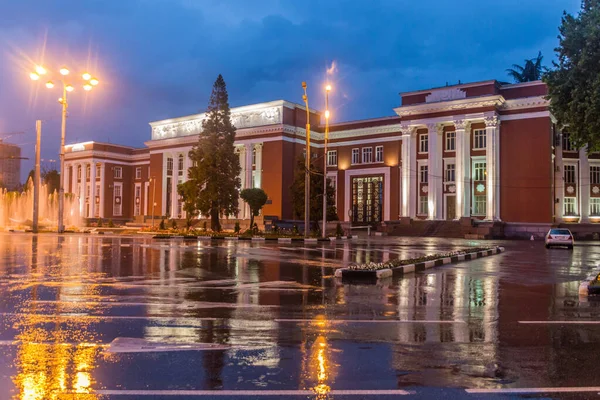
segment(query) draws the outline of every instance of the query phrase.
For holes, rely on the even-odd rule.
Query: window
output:
[[[169,157],[167,159],[167,176],[172,176],[173,174],[173,158]]]
[[[86,167],[86,179],[91,177],[91,167],[92,166],[88,165]]]
[[[376,146],[375,151],[375,162],[383,162],[383,146]]]
[[[419,214],[422,215],[427,215],[428,213],[428,196],[420,196],[419,199]]]
[[[577,215],[576,208],[576,198],[572,197],[565,197],[564,200],[564,215],[567,216],[573,216]]]
[[[573,145],[571,140],[570,139],[570,133],[568,132],[563,132],[562,135],[562,145],[563,151],[574,151],[576,150]]]
[[[80,180],[81,180],[82,167],[80,166],[78,166],[77,171],[77,179]]]
[[[454,151],[456,150],[455,145],[456,147],[456,132],[452,131],[453,132],[446,132],[446,151]]]
[[[86,188],[86,197],[88,197],[89,199],[91,192],[91,185],[88,184]]]
[[[473,214],[476,215],[485,215],[486,213],[486,196],[484,195],[477,195],[475,196],[474,197],[474,209]]]
[[[114,178],[118,179],[122,179],[122,167],[114,167],[113,174],[114,174]]]
[[[114,185],[114,189],[113,193],[114,197],[113,202],[113,215],[116,216],[121,216],[122,214],[122,197],[121,199],[122,191],[122,184],[119,183]]]
[[[474,144],[473,148],[476,149],[485,149],[486,147],[486,130],[484,129],[479,129],[474,131]]]
[[[422,153],[427,153],[428,151],[428,134],[421,134],[419,137],[419,152]]]
[[[136,167],[135,172],[135,179],[141,179],[142,172],[141,167]]]
[[[94,201],[96,205],[94,209],[94,215],[95,217],[99,217],[100,213],[100,207],[99,202],[95,202],[97,200],[93,199],[93,201]],[[95,196],[97,198],[99,198],[100,194],[100,185],[98,184],[96,185]]]
[[[141,184],[136,184],[135,189],[135,202],[134,215],[137,216],[141,215]]]
[[[420,166],[420,183],[428,183],[428,167],[427,165],[424,165]]]
[[[360,149],[356,148],[355,148],[353,149],[352,150],[352,164],[359,164],[360,162]]]
[[[252,165],[253,167],[256,166],[256,148],[253,148],[252,155]],[[306,158],[305,156],[304,158]]]
[[[590,215],[593,216],[600,216],[600,198],[590,198]]]
[[[178,158],[178,176],[183,176],[184,164],[184,156],[180,154]]]
[[[600,166],[591,166],[590,169],[590,183],[593,184],[600,184]]]
[[[564,168],[564,179],[565,183],[572,184],[576,183],[575,172],[575,165],[565,165]]]
[[[478,162],[474,163],[474,172],[473,177],[474,181],[485,181],[486,179],[486,162]]]
[[[333,176],[328,176],[328,182],[330,186],[334,189],[334,197],[335,201],[334,203],[337,207],[337,178],[334,174]]]
[[[445,179],[446,182],[455,182],[455,164],[446,164]]]
[[[372,163],[372,151],[373,151],[372,147],[367,147],[362,149],[362,162],[365,163]]]
[[[327,154],[327,165],[330,166],[337,166],[337,150],[332,150],[334,151],[328,151]]]
[[[102,173],[101,167],[100,163],[99,165],[98,163],[96,166],[96,179],[99,179],[101,176],[101,171]]]

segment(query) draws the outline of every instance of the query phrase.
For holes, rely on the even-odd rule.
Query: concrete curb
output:
[[[420,272],[430,268],[466,260],[472,260],[501,253],[505,251],[505,247],[497,247],[492,249],[460,255],[449,257],[441,257],[437,259],[418,263],[405,265],[397,267],[377,270],[351,270],[348,268],[340,268],[336,270],[334,274],[336,278],[360,279],[363,278],[367,280],[379,279],[398,275],[399,276],[413,272]]]

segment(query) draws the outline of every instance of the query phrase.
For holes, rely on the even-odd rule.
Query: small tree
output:
[[[161,230],[165,230],[166,228],[165,222],[164,219],[161,219],[161,221],[159,225],[159,229]]]
[[[240,196],[249,206],[251,211],[250,225],[251,229],[254,225],[254,217],[259,215],[260,211],[267,201],[268,197],[264,190],[259,188],[249,188],[241,191]]]
[[[600,151],[600,45],[600,0],[583,0],[581,10],[577,17],[564,13],[559,31],[559,45],[555,50],[558,57],[558,63],[553,63],[554,68],[545,75],[544,80],[548,86],[548,97],[550,101],[550,110],[560,126],[568,126],[570,138],[576,147],[588,146],[588,151]]]
[[[193,147],[189,155],[194,164],[188,171],[189,180],[182,185],[181,193],[188,210],[195,214],[199,212],[210,215],[211,221],[211,230],[216,231],[221,231],[219,219],[220,214],[231,215],[237,213],[240,182],[239,176],[241,169],[238,156],[235,152],[234,142],[236,132],[231,120],[226,85],[223,77],[219,75],[213,86],[211,97],[197,145]]]
[[[537,58],[525,60],[524,67],[513,63],[513,68],[507,70],[509,76],[511,76],[516,83],[536,81],[542,79],[543,70],[542,61],[543,57],[539,51]]]

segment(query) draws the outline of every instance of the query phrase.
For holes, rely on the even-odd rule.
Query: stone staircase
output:
[[[464,218],[459,221],[441,221],[415,220],[403,219],[399,221],[387,221],[381,226],[379,230],[391,236],[428,237],[462,238],[481,239],[499,238],[503,237],[503,224],[499,223],[478,221],[468,218]]]

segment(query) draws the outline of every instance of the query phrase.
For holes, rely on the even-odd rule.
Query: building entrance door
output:
[[[456,196],[446,196],[446,220],[454,220],[456,217]]]
[[[356,223],[362,223],[381,222],[382,218],[383,192],[383,176],[373,176],[371,177],[356,177],[352,178],[352,221]]]

